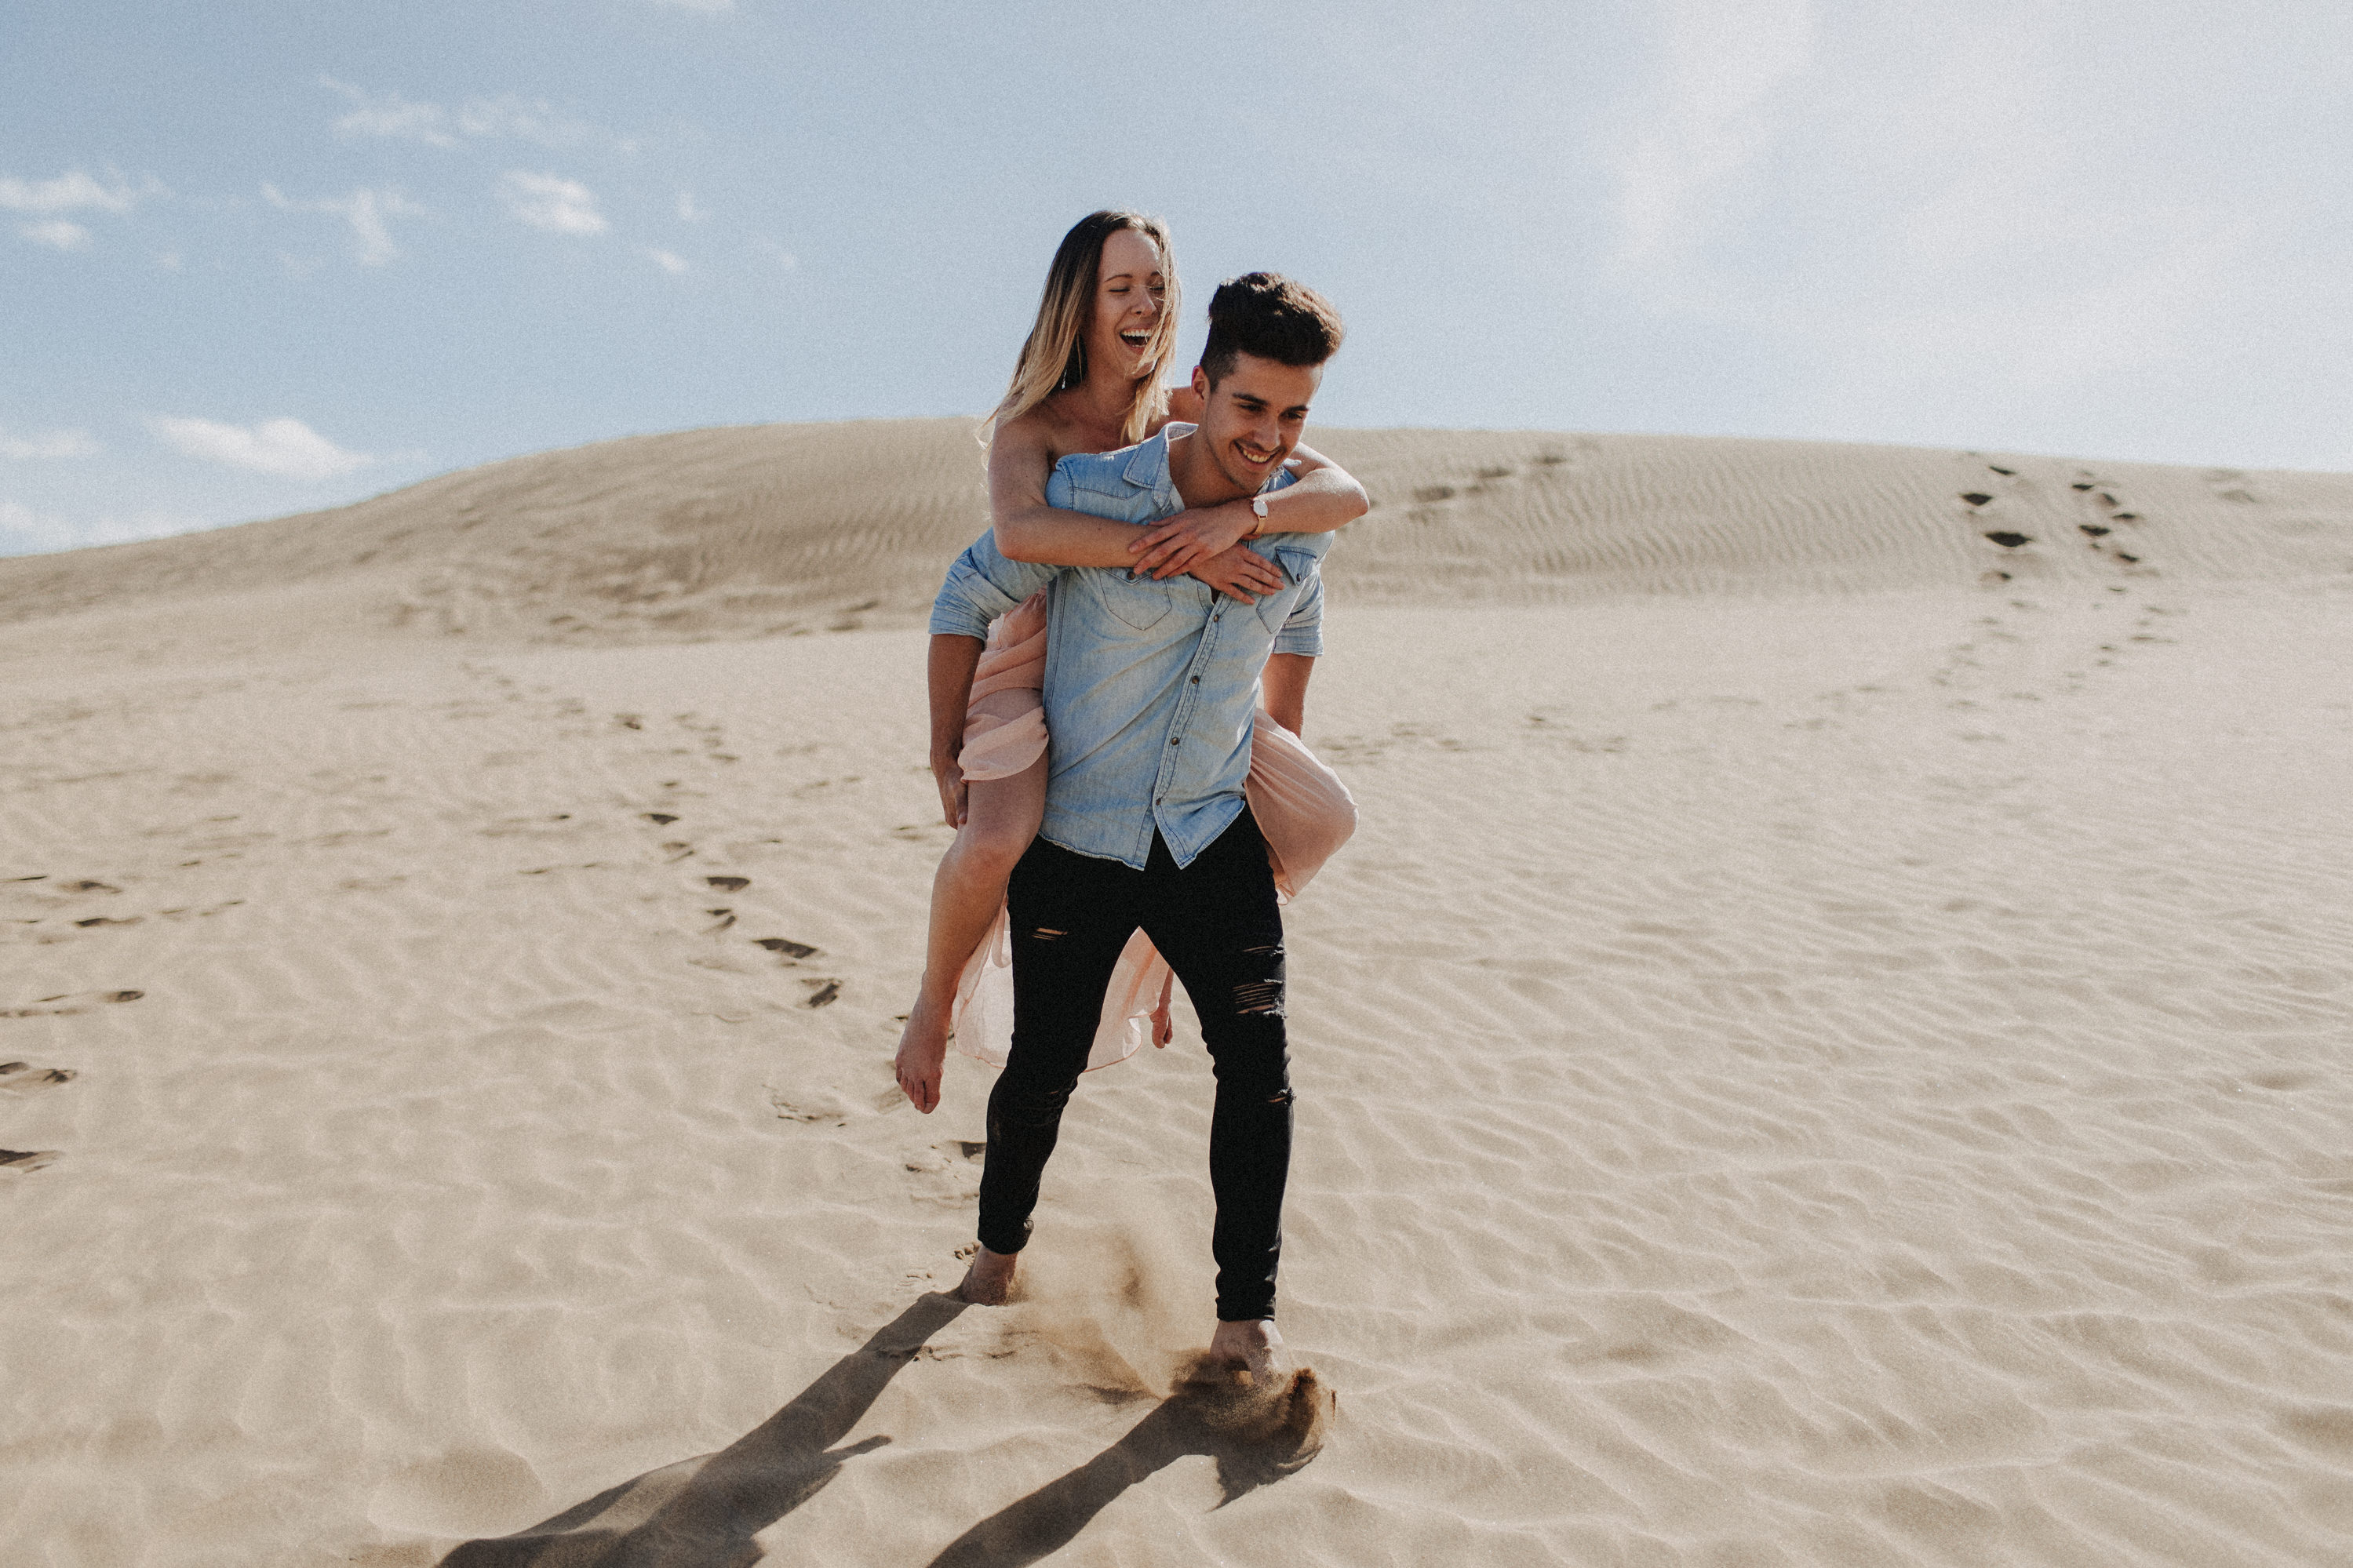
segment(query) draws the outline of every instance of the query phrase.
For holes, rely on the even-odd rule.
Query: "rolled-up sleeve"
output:
[[[1062,569],[1050,564],[1011,562],[997,549],[993,531],[983,534],[952,563],[931,614],[929,630],[935,635],[963,635],[986,642],[989,624],[1016,606],[1050,582]]]
[[[1319,570],[1311,572],[1304,588],[1275,639],[1272,651],[1279,654],[1293,654],[1320,657],[1324,651],[1321,627],[1323,606],[1323,590]]]

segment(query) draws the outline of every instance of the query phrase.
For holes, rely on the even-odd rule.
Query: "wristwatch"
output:
[[[1252,498],[1250,508],[1258,521],[1253,526],[1248,537],[1256,537],[1268,518],[1268,499],[1265,494],[1260,493]]]

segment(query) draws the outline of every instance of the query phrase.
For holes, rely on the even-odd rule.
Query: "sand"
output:
[[[1531,434],[1327,431],[1379,502],[1340,542],[1307,735],[1356,791],[1363,826],[1290,916],[1298,1138],[1281,1322],[1339,1401],[1312,1463],[1173,1390],[1210,1330],[1206,1066],[1196,1034],[1082,1082],[1049,1178],[1022,1302],[987,1310],[946,1300],[972,1229],[988,1070],[954,1055],[936,1115],[905,1106],[889,1068],[943,829],[923,766],[921,605],[980,514],[969,426],[942,422],[702,431],[520,459],[319,516],[0,565],[0,1563],[34,1565],[930,1563],[2314,1564],[2353,1558],[2353,479],[1865,447]]]

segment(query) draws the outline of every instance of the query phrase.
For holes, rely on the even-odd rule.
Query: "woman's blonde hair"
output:
[[[1082,384],[1087,374],[1085,339],[1098,288],[1102,252],[1111,234],[1134,229],[1157,245],[1165,287],[1162,310],[1146,349],[1145,367],[1123,425],[1123,441],[1132,444],[1144,438],[1154,420],[1166,412],[1167,394],[1160,380],[1163,368],[1174,354],[1180,300],[1172,248],[1166,226],[1160,220],[1127,210],[1101,210],[1083,218],[1064,236],[1050,268],[1035,323],[1023,346],[1008,390],[979,434],[985,446],[1000,422],[1017,418],[1056,392]]]

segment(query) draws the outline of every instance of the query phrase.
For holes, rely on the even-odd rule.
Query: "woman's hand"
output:
[[[952,829],[961,829],[967,813],[968,787],[957,758],[934,754],[930,762],[943,806],[945,825]]]
[[[1146,531],[1130,545],[1131,553],[1138,557],[1130,570],[1159,580],[1191,572],[1196,563],[1229,550],[1249,536],[1260,521],[1246,501],[1236,500],[1205,508],[1187,510]]]
[[[1188,574],[1216,591],[1247,605],[1254,605],[1258,596],[1280,592],[1289,584],[1280,566],[1245,546],[1233,546],[1195,563]]]

